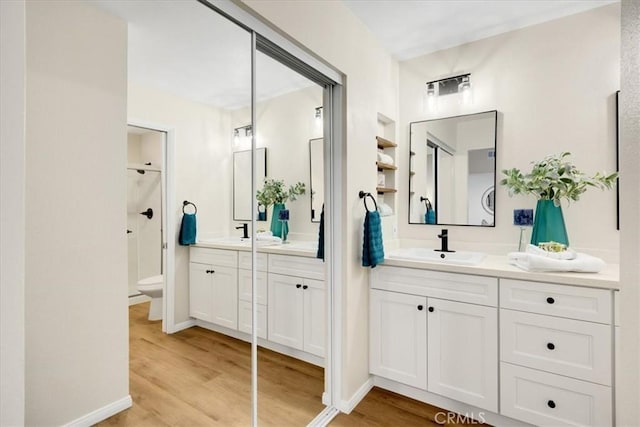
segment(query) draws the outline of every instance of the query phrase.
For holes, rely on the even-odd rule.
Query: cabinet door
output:
[[[268,340],[297,349],[303,350],[303,279],[294,277],[275,274],[268,274],[268,332]]]
[[[190,263],[189,270],[189,288],[190,316],[199,319],[211,322],[213,319],[213,289],[211,276],[210,272],[212,267],[210,265],[197,263]]]
[[[252,329],[252,304],[249,302],[240,300],[238,306],[238,330],[251,335]],[[257,317],[258,321],[257,336],[260,338],[267,339],[267,310],[265,305],[257,304]]]
[[[251,302],[252,298],[252,270],[239,269],[238,272],[239,294],[239,300],[244,301]],[[258,271],[257,274],[257,304],[267,305],[267,273]]]
[[[428,303],[428,391],[435,393],[497,413],[498,389],[498,329],[496,308],[429,298]]]
[[[232,329],[237,329],[238,325],[238,299],[237,268],[227,267],[211,266],[213,273],[210,274],[212,282],[213,293],[212,298],[213,310],[211,322]]]
[[[371,373],[393,380],[419,388],[426,389],[427,383],[427,361],[426,357],[427,343],[427,322],[426,297],[409,295],[386,291],[370,290],[370,367]]]
[[[304,279],[303,286],[304,308],[304,330],[303,339],[304,345],[303,350],[321,357],[325,357],[325,323],[326,315],[325,310],[326,306],[325,301],[325,287],[323,281],[308,279]]]

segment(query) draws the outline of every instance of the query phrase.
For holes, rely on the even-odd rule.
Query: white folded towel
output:
[[[518,252],[508,253],[508,259],[509,263],[523,269],[528,271],[545,272],[573,272],[596,273],[601,271],[606,265],[604,261],[598,258],[586,254],[576,253],[576,257],[570,260],[556,259],[530,253]]]
[[[256,240],[259,241],[277,242],[281,242],[281,238],[273,235],[274,234],[270,231],[266,231],[264,232],[258,232],[256,235]]]
[[[394,161],[392,157],[388,155],[382,153],[378,153],[378,161],[389,165],[393,165],[394,163]]]
[[[577,254],[573,249],[568,248],[564,251],[560,252],[550,252],[531,244],[529,244],[526,248],[525,252],[536,255],[542,256],[553,259],[564,260],[572,260],[577,258]]]
[[[391,207],[388,204],[384,203],[380,203],[378,207],[378,210],[380,214],[380,216],[389,216],[393,215],[393,211]]]

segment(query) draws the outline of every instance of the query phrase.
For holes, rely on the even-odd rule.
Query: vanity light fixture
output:
[[[427,83],[427,88],[425,100],[425,106],[427,110],[433,112],[437,111],[437,98],[438,94],[437,91],[438,85],[432,82]]]
[[[235,149],[245,148],[243,147],[248,144],[244,142],[252,137],[252,125],[247,125],[242,127],[234,128],[233,135],[233,144]]]
[[[459,102],[463,105],[470,105],[472,102],[472,87],[470,79],[470,73],[461,75],[437,80],[426,82],[425,107],[428,111],[435,111],[437,108],[437,97],[458,93],[459,97]]]

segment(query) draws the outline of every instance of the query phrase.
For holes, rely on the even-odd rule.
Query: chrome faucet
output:
[[[242,238],[244,239],[248,239],[249,238],[248,231],[248,225],[247,223],[243,223],[242,225],[235,227],[235,229],[241,229],[243,230],[243,234]]]
[[[441,249],[435,249],[435,251],[444,252],[456,252],[453,250],[449,250],[448,245],[448,230],[446,229],[442,229],[440,234],[436,236],[441,239]]]

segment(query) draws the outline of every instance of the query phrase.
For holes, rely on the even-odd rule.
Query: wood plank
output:
[[[161,321],[151,322],[147,320],[148,302],[129,307],[130,333],[130,391],[133,401],[133,407],[98,424],[98,426],[166,427],[171,426],[246,426],[251,424],[251,395],[250,344],[203,328],[195,327],[170,335],[161,332]],[[258,389],[259,393],[258,416],[259,426],[302,426],[308,424],[324,407],[321,402],[324,379],[324,369],[260,347],[258,354]],[[440,409],[375,387],[350,415],[341,414],[330,425],[337,426],[365,426],[369,427],[401,425],[414,426],[435,426],[434,417]]]
[[[378,170],[397,170],[398,168],[397,166],[381,162],[377,161],[376,164]]]
[[[389,140],[379,136],[376,136],[377,144],[378,148],[382,148],[382,149],[386,148],[390,148],[397,147],[397,144]]]

